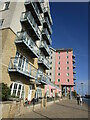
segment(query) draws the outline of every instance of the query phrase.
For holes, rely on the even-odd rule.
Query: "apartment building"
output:
[[[77,73],[74,71],[74,70],[76,66],[74,65],[75,63],[75,59],[74,61],[75,55],[73,55],[73,49],[58,49],[54,50],[51,48],[50,47],[51,51],[52,49],[53,51],[50,57],[49,58],[50,63],[51,61],[50,67],[51,65],[51,69],[46,71],[48,72],[47,73],[51,79],[52,83],[54,81],[56,85],[60,87],[62,92],[62,95],[65,96],[70,95],[71,98],[71,91],[75,90],[74,89],[75,82],[73,81],[76,80],[75,76],[73,75]],[[57,93],[58,95],[58,90]]]
[[[2,65],[0,70],[2,74],[1,82],[3,82],[9,86],[11,90],[11,95],[14,96],[21,98],[24,100],[27,98],[30,102],[34,97],[39,98],[39,97],[43,98],[45,95],[45,85],[49,84],[49,85],[58,89],[60,89],[52,83],[50,82],[49,78],[46,73],[46,70],[50,68],[48,59],[46,57],[51,55],[51,53],[49,47],[51,45],[52,41],[50,36],[52,33],[52,29],[51,27],[52,23],[52,19],[50,14],[49,1],[45,1],[41,2],[42,1],[38,0],[38,2],[34,2],[31,0],[27,0],[20,2],[15,2],[4,0],[2,0],[0,4],[0,13],[1,17],[0,22],[0,32],[2,35],[2,54],[1,52],[2,58]],[[42,98],[42,102],[43,104],[43,100]]]

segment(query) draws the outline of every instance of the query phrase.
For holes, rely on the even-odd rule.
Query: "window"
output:
[[[57,63],[60,64],[60,62]]]
[[[49,68],[52,69],[52,67]]]
[[[67,82],[69,82],[69,79],[67,79]]]
[[[3,10],[7,10],[9,8],[10,2],[6,2],[5,1]]]
[[[24,98],[24,87],[22,83],[18,82],[13,82],[10,86],[11,91],[11,95],[16,96],[19,98]]]
[[[70,56],[67,56],[67,60],[69,57]]]
[[[58,79],[58,82],[60,82],[60,79]]]
[[[67,52],[68,54],[68,49]]]
[[[51,76],[51,73],[50,74]]]
[[[69,64],[69,61],[65,62],[68,64]]]
[[[52,62],[49,63],[52,64]]]
[[[60,55],[59,58],[60,60]]]
[[[48,76],[48,73],[47,74]]]
[[[60,51],[57,52],[60,54]]]
[[[65,74],[68,76],[69,76],[69,73]]]
[[[0,28],[2,26],[4,19],[0,19]]]
[[[51,58],[52,60],[52,55]]]
[[[58,76],[60,76],[60,73],[58,73]]]
[[[67,70],[69,70],[69,67],[67,67]]]
[[[58,67],[58,70],[60,70],[60,67]]]

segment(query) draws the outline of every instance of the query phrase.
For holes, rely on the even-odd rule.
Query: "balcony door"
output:
[[[32,85],[29,86],[28,96],[28,100],[31,101],[32,97],[31,99],[32,93]]]

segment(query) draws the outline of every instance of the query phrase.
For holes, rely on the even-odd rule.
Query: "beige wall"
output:
[[[2,19],[4,19],[4,21],[2,27],[2,28],[6,28],[10,27],[15,33],[18,33],[16,32],[21,30],[21,26],[20,21],[21,13],[25,11],[24,1],[23,3],[24,0],[22,0],[22,2],[10,2],[10,5],[8,10],[6,10],[0,11],[0,15],[2,12]],[[0,9],[2,7],[3,8],[4,3],[2,2],[0,2]],[[17,1],[19,0],[15,0]]]

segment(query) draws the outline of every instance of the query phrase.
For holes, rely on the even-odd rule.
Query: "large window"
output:
[[[67,61],[66,64],[69,64],[69,61]]]
[[[60,82],[60,79],[58,79],[58,82]]]
[[[60,76],[60,73],[58,73],[58,76]]]
[[[24,98],[24,85],[20,82],[13,82],[10,86],[11,92],[11,96],[15,96],[19,98]]]
[[[58,67],[58,70],[60,70],[60,67]]]
[[[60,62],[57,63],[60,64]]]
[[[41,88],[38,87],[36,91],[35,96],[37,98],[41,98],[42,96],[42,92]]]
[[[67,82],[69,82],[69,79],[67,79]]]
[[[69,76],[69,73],[65,74],[68,76]]]
[[[67,56],[67,60],[69,57],[70,56]]]
[[[58,58],[60,59],[60,55]]]
[[[67,70],[69,70],[69,67],[67,67]]]

